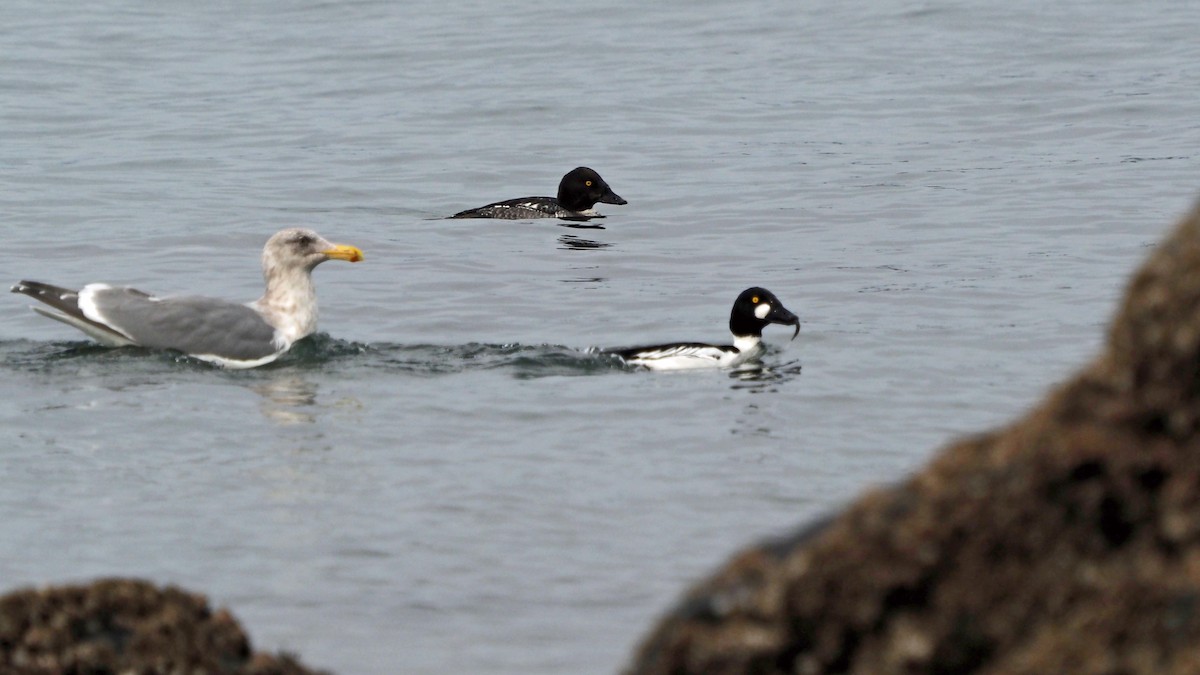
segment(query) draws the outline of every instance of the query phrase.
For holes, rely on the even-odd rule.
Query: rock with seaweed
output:
[[[627,669],[629,674],[686,673],[1133,673],[1178,674],[1200,672],[1200,372],[1200,210],[1194,210],[1133,276],[1100,355],[1012,425],[950,445],[922,470],[900,484],[870,491],[837,516],[739,553],[710,578],[697,584],[643,641]]]
[[[161,588],[145,581],[130,579],[103,579],[92,583],[17,590],[0,596],[0,672],[34,675],[87,674],[92,675],[202,673],[213,675],[307,675],[319,672],[306,668],[290,656],[254,653],[246,633],[228,610],[211,610],[205,597],[170,586]]]

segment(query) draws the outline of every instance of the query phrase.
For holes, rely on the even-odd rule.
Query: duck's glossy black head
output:
[[[557,202],[565,208],[574,211],[584,211],[592,208],[597,202],[609,204],[622,205],[627,204],[626,200],[617,195],[597,172],[587,167],[579,167],[565,174],[558,187]]]
[[[796,337],[800,329],[799,318],[784,306],[772,292],[760,287],[752,287],[742,292],[734,303],[730,319],[730,330],[736,336],[761,336],[763,328],[770,324],[793,325],[795,329],[792,339]]]

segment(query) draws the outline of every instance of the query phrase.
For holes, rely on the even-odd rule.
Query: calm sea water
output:
[[[18,295],[0,304],[0,576],[6,588],[122,574],[181,584],[234,609],[260,648],[296,650],[307,663],[345,673],[603,673],[616,671],[639,637],[686,586],[739,547],[839,507],[869,486],[898,480],[954,436],[1006,422],[1094,354],[1127,275],[1198,194],[1200,167],[1200,9],[1194,3],[1042,2],[619,2],[595,4],[382,2],[56,3],[11,0],[0,5],[0,214],[7,276],[72,285],[102,281],[251,301],[261,292],[258,251],[273,230],[299,224],[366,250],[365,263],[318,268],[322,332],[272,368],[230,373],[160,354],[95,348],[71,329],[32,314]],[[769,330],[768,371],[749,378],[723,373],[633,374],[578,349],[664,340],[724,340],[731,301],[748,285],[766,285],[803,319],[800,339]],[[444,221],[438,217],[498,199],[553,192],[561,175],[579,164],[595,167],[630,204],[604,207],[603,229],[570,229],[554,222]]]

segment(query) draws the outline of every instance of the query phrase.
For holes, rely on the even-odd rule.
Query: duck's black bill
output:
[[[794,340],[798,335],[800,328],[799,318],[793,313],[780,305],[776,304],[768,315],[766,320],[777,324],[794,326],[795,329],[791,340]]]
[[[608,204],[621,205],[627,204],[627,201],[609,189],[605,194],[600,197],[599,202]]]

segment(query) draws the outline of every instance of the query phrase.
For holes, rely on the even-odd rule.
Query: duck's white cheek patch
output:
[[[756,306],[754,312],[755,316],[760,319],[765,319],[771,310],[771,306],[767,303],[763,303]]]

